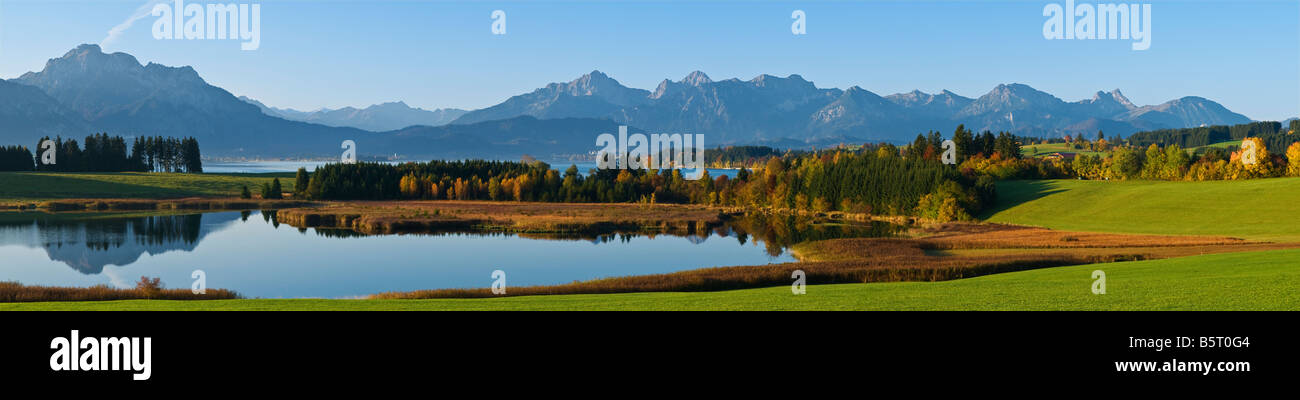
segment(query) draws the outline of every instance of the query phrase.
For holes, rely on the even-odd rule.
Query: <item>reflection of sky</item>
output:
[[[141,255],[137,261],[126,266],[106,266],[102,274],[85,275],[60,262],[50,260],[44,249],[10,242],[0,242],[0,280],[36,285],[87,286],[102,284],[130,287],[142,276],[160,277],[167,287],[182,288],[190,286],[192,270],[205,270],[208,287],[233,289],[248,297],[349,297],[388,291],[459,287],[489,287],[493,270],[504,269],[509,286],[564,283],[595,278],[658,273],[715,266],[746,265],[793,261],[789,255],[771,258],[757,240],[741,246],[735,238],[712,237],[695,245],[686,237],[660,235],[652,239],[644,236],[598,244],[583,240],[538,240],[507,236],[451,235],[441,236],[395,235],[342,238],[321,237],[311,230],[301,233],[285,224],[276,229],[255,213],[245,223],[233,222],[226,227],[205,234],[192,251],[180,250]],[[204,219],[227,219],[228,215],[204,215]]]

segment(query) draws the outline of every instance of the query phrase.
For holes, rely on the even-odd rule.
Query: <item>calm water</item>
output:
[[[258,173],[281,172],[295,172],[300,168],[304,168],[309,172],[314,171],[317,166],[329,163],[324,161],[265,161],[231,162],[204,161],[203,166],[204,172],[211,173]]]
[[[381,292],[439,288],[490,287],[492,270],[505,270],[509,286],[563,283],[605,277],[660,273],[714,266],[752,265],[794,261],[785,248],[798,241],[833,237],[886,235],[892,228],[878,224],[870,229],[834,226],[811,228],[788,221],[741,221],[716,228],[706,236],[689,236],[616,234],[582,237],[530,237],[497,233],[456,233],[364,236],[348,230],[300,229],[276,223],[273,213],[255,211],[137,217],[74,214],[0,213],[0,281],[17,281],[29,285],[133,287],[141,276],[160,277],[167,287],[189,288],[193,270],[205,271],[208,287],[233,289],[248,297],[276,298],[311,297],[353,297]]]

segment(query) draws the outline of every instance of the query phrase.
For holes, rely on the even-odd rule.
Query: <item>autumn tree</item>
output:
[[[1295,142],[1288,148],[1286,153],[1288,160],[1288,164],[1287,175],[1292,176],[1300,176],[1300,142]],[[1295,126],[1297,121],[1292,121],[1292,126]]]
[[[1263,140],[1258,137],[1245,137],[1242,143],[1241,149],[1232,154],[1231,163],[1232,173],[1230,179],[1250,179],[1274,176],[1279,172]]]
[[[1142,168],[1142,162],[1138,153],[1125,147],[1121,147],[1116,150],[1111,158],[1111,164],[1110,168],[1111,176],[1118,179],[1127,179],[1137,177]]]

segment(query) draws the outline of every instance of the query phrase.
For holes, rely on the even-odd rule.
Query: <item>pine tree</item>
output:
[[[251,199],[252,196],[250,191],[247,186],[248,185],[244,185],[243,184],[242,189],[240,196],[241,199]]]
[[[308,188],[310,180],[309,175],[305,168],[300,167],[297,172],[295,179],[294,194],[294,198],[302,198]]]
[[[282,191],[282,187],[280,182],[278,178],[275,178],[271,184],[269,189],[270,191],[270,197],[263,197],[273,199],[283,199]]]

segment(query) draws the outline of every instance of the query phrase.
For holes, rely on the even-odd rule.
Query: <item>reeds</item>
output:
[[[722,224],[725,215],[720,209],[700,206],[674,205],[497,202],[479,201],[393,201],[373,202],[351,201],[331,204],[325,207],[291,209],[280,212],[280,221],[295,227],[315,227],[352,229],[370,234],[476,229],[496,231],[541,233],[599,233],[619,231],[649,231],[679,233],[700,233]]]
[[[201,300],[234,299],[241,298],[236,292],[223,289],[206,289],[204,294],[194,294],[190,288],[178,289],[167,289],[155,287],[141,287],[126,289],[115,288],[102,285],[87,287],[28,286],[15,282],[0,282],[0,302],[38,302],[61,301],[93,301],[146,299],[165,300]]]

